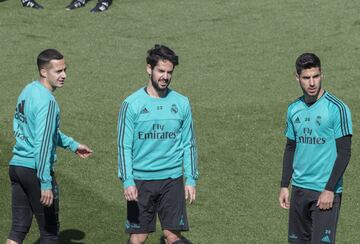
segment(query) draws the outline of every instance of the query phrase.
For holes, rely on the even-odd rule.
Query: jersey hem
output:
[[[28,159],[32,160],[30,161],[25,161],[21,160],[22,158],[18,156],[14,155],[9,164],[10,165],[14,166],[18,166],[34,169],[36,169],[35,164],[35,160],[32,158],[25,158]]]
[[[305,186],[298,184],[292,182],[292,185],[300,188],[311,190],[319,192],[323,192],[325,189],[325,185],[324,188],[311,187]],[[335,190],[334,193],[342,193],[342,187],[337,187],[339,188]]]
[[[172,179],[178,178],[183,175],[182,173],[178,173],[176,174],[156,176],[149,176],[147,177],[141,176],[142,177],[138,176],[134,176],[134,180],[162,180],[171,178]]]

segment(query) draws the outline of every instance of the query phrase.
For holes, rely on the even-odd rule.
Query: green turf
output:
[[[94,148],[94,156],[88,160],[80,160],[69,152],[59,150],[59,159],[56,170],[61,190],[61,226],[63,243],[70,243],[69,237],[80,243],[125,243],[126,237],[124,233],[125,203],[122,197],[122,187],[117,179],[116,123],[119,106],[122,99],[146,83],[145,52],[155,43],[162,43],[174,48],[180,57],[180,66],[175,69],[172,87],[190,97],[192,102],[200,156],[200,175],[197,204],[188,207],[191,231],[185,235],[195,243],[212,243],[277,244],[286,243],[287,227],[287,212],[279,208],[277,198],[282,156],[285,139],[282,134],[287,105],[302,93],[294,79],[294,61],[299,54],[306,51],[316,52],[321,58],[325,75],[325,88],[344,100],[352,110],[354,131],[352,159],[345,176],[345,189],[337,236],[338,243],[359,243],[360,210],[357,178],[360,167],[359,143],[357,139],[360,105],[358,101],[359,86],[360,22],[358,1],[289,1],[189,0],[115,1],[108,12],[100,14],[88,13],[97,1],[91,1],[82,9],[71,11],[64,10],[69,1],[38,1],[46,8],[40,11],[22,8],[18,0],[0,1],[1,70],[0,75],[0,239],[5,241],[10,225],[10,191],[7,168],[13,142],[12,133],[12,118],[17,97],[24,85],[37,77],[35,62],[37,54],[43,49],[53,47],[63,52],[69,67],[66,86],[55,93],[62,110],[61,131]],[[35,243],[38,238],[38,229],[34,225],[25,243]],[[160,231],[151,236],[148,243],[159,243]]]

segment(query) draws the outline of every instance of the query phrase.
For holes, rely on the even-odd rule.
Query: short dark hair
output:
[[[165,61],[163,60],[167,60],[170,61],[173,65],[174,67],[179,64],[178,57],[173,50],[172,50],[166,46],[158,44],[155,44],[155,46],[146,52],[148,53],[146,60],[148,65],[149,64],[150,65],[152,69],[157,65],[160,60]]]
[[[307,69],[313,68],[317,68],[317,67],[321,69],[321,63],[319,57],[317,56],[313,53],[302,53],[297,59],[295,65],[297,74],[300,75],[302,71],[302,70]]]
[[[39,54],[37,58],[37,62],[38,70],[42,69],[45,65],[49,64],[51,60],[60,60],[64,58],[64,57],[60,52],[55,49],[46,49]]]

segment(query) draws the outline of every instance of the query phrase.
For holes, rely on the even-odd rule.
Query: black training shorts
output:
[[[289,243],[305,244],[330,243],[335,244],[335,239],[336,229],[341,203],[341,194],[335,194],[334,197],[333,207],[328,210],[321,210],[316,205],[321,192],[306,189],[293,186],[292,190],[289,215],[289,233],[288,239]]]
[[[153,232],[156,230],[156,216],[158,216],[163,230],[186,231],[188,230],[188,224],[186,212],[186,206],[184,188],[183,178],[181,177],[175,179],[153,180],[135,180],[136,186],[138,190],[138,201],[127,201],[127,220],[125,226],[125,232],[137,234],[144,233],[142,234]]]

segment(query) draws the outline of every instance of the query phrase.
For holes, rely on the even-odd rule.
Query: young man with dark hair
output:
[[[56,147],[68,148],[82,158],[86,158],[92,154],[92,150],[85,145],[80,144],[60,131],[60,110],[53,93],[58,88],[63,87],[66,77],[66,65],[62,54],[55,49],[47,49],[39,54],[37,61],[40,79],[29,84],[22,91],[18,99],[14,119],[13,127],[16,143],[13,149],[13,156],[10,162],[9,170],[12,192],[12,225],[7,244],[22,244],[31,226],[33,215],[35,215],[40,231],[40,241],[44,244],[58,243],[59,221],[58,215],[59,195],[54,173],[54,166],[56,159]]]
[[[150,233],[155,231],[156,223],[156,215],[158,215],[163,229],[164,238],[168,244],[179,243],[185,243],[180,231],[188,231],[188,224],[186,212],[185,199],[189,199],[190,204],[194,201],[196,196],[195,185],[198,177],[197,154],[190,103],[188,98],[169,88],[175,66],[178,65],[178,57],[170,48],[160,45],[156,45],[148,51],[146,70],[149,76],[147,86],[140,89],[125,99],[119,112],[118,129],[118,174],[123,183],[124,189],[124,196],[127,201],[127,220],[125,226],[126,232],[130,234],[129,243],[134,244],[144,243]],[[183,170],[185,179],[185,187],[183,181]]]
[[[279,202],[281,207],[289,210],[289,222],[288,239],[289,243],[307,243],[311,244],[324,243],[335,243],[336,227],[341,203],[342,183],[342,177],[350,160],[351,152],[352,122],[349,108],[339,99],[323,89],[322,84],[323,75],[319,58],[314,53],[303,53],[296,61],[296,79],[299,83],[304,95],[293,102],[288,106],[285,134],[287,138],[283,160],[283,167]],[[289,190],[290,178],[292,186],[291,199],[289,203]]]

